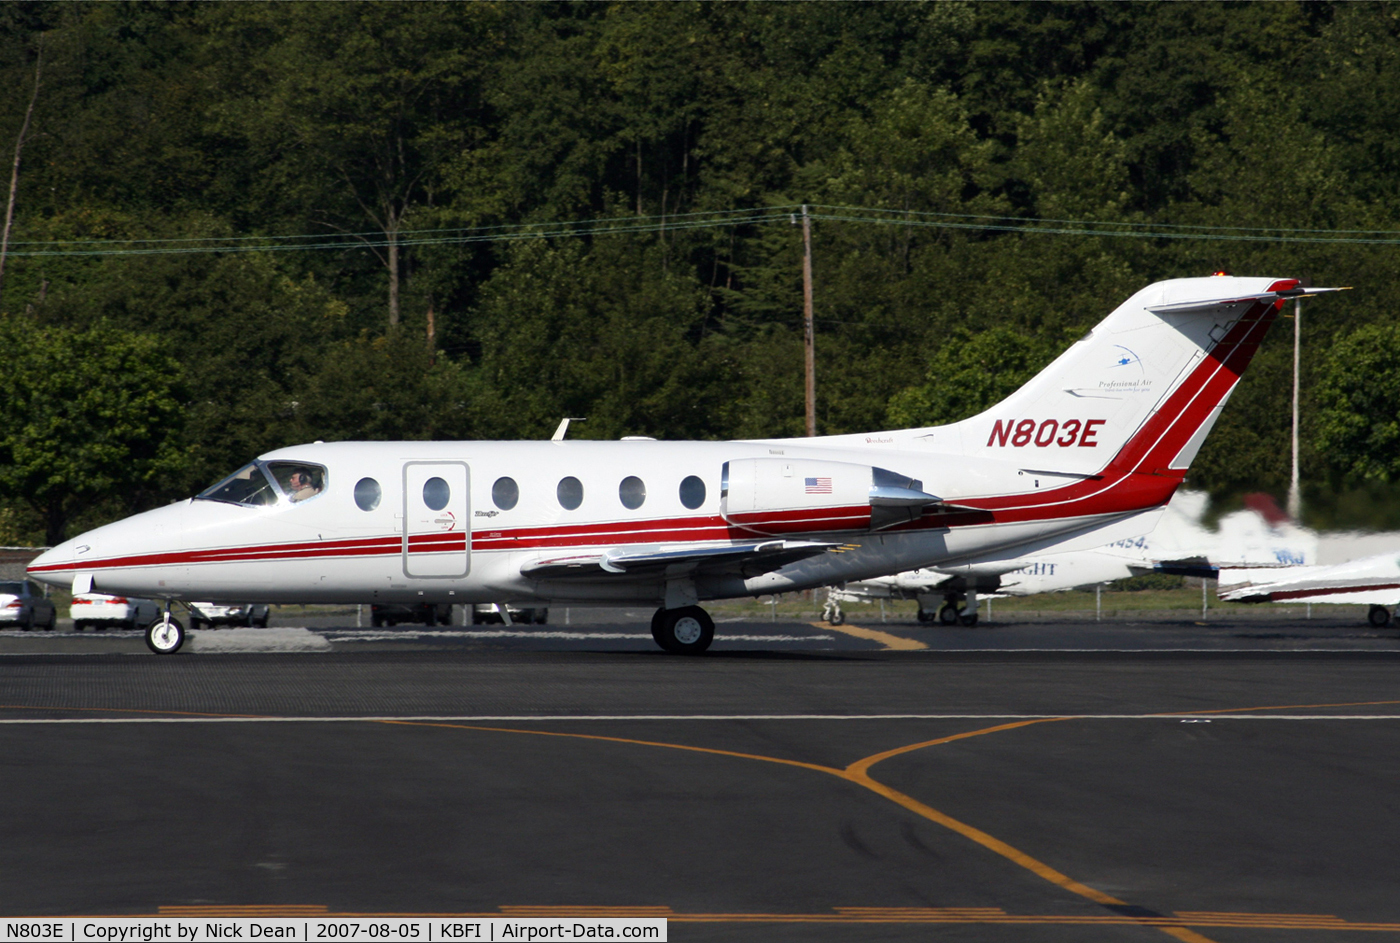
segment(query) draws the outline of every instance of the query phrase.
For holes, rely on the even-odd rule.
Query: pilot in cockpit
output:
[[[317,487],[312,476],[304,471],[293,471],[288,480],[288,497],[293,503],[302,501],[319,494],[321,489]]]

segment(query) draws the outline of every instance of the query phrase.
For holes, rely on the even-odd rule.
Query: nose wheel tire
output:
[[[156,654],[175,654],[181,647],[185,639],[185,630],[178,620],[161,618],[156,620],[146,629],[145,638],[148,648]]]
[[[652,634],[659,646],[668,652],[675,654],[700,654],[710,646],[714,635],[714,623],[708,613],[697,605],[673,609],[658,609],[652,620]]]

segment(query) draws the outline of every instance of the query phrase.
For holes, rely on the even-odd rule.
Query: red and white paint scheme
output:
[[[1221,568],[1219,575],[1219,598],[1228,601],[1369,605],[1368,621],[1377,628],[1389,625],[1400,602],[1400,549],[1391,552],[1333,565],[1255,568]]]
[[[813,588],[931,565],[947,565],[1056,547],[1094,547],[1151,530],[1285,300],[1330,289],[1302,289],[1294,279],[1215,277],[1162,281],[1139,291],[1012,396],[981,415],[947,426],[815,438],[717,442],[614,441],[382,442],[315,443],[272,451],[196,497],[93,530],[48,551],[28,567],[36,578],[74,588],[181,600],[372,603],[506,603],[521,606],[609,604],[658,605],[652,631],[661,647],[678,652],[703,652],[715,630],[699,601]],[[156,650],[177,649],[184,633],[168,616],[147,633]]]

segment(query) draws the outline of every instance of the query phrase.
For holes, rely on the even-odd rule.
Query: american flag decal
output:
[[[805,478],[805,494],[832,494],[832,479],[828,477]]]

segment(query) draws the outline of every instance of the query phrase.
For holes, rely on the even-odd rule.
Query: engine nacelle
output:
[[[721,490],[721,514],[728,524],[767,536],[833,532],[878,530],[919,517],[925,508],[940,504],[942,499],[923,491],[922,481],[878,467],[825,460],[770,458],[736,460],[724,463]]]

